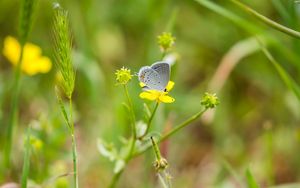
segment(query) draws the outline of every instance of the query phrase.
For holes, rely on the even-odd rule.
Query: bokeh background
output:
[[[170,31],[177,39],[172,51],[177,60],[172,69],[172,79],[176,84],[171,93],[176,102],[159,106],[152,128],[157,132],[162,131],[178,124],[201,109],[200,99],[206,91],[217,93],[221,102],[215,111],[209,111],[203,117],[181,131],[161,145],[163,154],[170,164],[169,170],[174,187],[245,187],[245,172],[248,167],[261,187],[267,187],[290,184],[294,187],[300,187],[300,167],[300,110],[299,101],[284,83],[274,67],[263,54],[252,33],[226,18],[192,0],[150,0],[146,1],[96,0],[74,1],[59,1],[69,13],[74,46],[73,59],[76,72],[76,83],[74,97],[76,135],[78,144],[79,162],[79,179],[81,187],[107,187],[113,174],[113,164],[99,153],[97,146],[98,137],[120,148],[122,138],[130,135],[128,115],[122,104],[126,99],[122,87],[116,85],[114,71],[124,66],[136,74],[141,66],[149,65],[160,59],[161,53],[157,43],[157,36],[165,31]],[[46,187],[71,187],[72,175],[56,179],[59,175],[72,171],[71,140],[58,105],[54,89],[57,79],[55,66],[49,73],[32,76],[23,75],[19,107],[19,121],[14,135],[13,154],[13,171],[8,178],[2,166],[0,176],[0,185],[10,182],[19,182],[22,169],[24,142],[26,128],[32,125],[35,141],[29,177],[32,185]],[[263,32],[256,34],[271,37],[272,43],[266,39],[266,44],[271,53],[284,69],[298,84],[300,69],[300,41],[265,25],[247,14],[229,1],[216,0],[212,2],[238,15]],[[299,31],[300,5],[292,0],[244,0],[243,2],[264,15],[279,23]],[[54,64],[53,21],[54,16],[53,1],[40,0],[29,41],[41,47],[44,55],[49,57]],[[138,187],[160,187],[155,171],[152,165],[155,157],[153,151],[149,151],[129,162],[120,180],[119,187],[129,188]],[[2,158],[6,127],[12,93],[13,67],[1,53],[0,61],[0,160]],[[11,36],[17,37],[19,0],[0,0],[0,48],[2,52],[4,37]],[[138,97],[140,90],[136,76],[129,85],[137,119],[144,119],[143,106],[144,101]],[[153,108],[154,103],[146,102]]]

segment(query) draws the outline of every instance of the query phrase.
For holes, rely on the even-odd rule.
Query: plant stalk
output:
[[[124,85],[124,89],[127,100],[129,104],[129,109],[131,117],[131,121],[132,139],[131,143],[130,148],[127,155],[125,159],[125,163],[127,164],[132,158],[134,151],[134,149],[137,137],[136,131],[135,116],[134,114],[132,102],[130,97],[129,94],[128,90],[127,85]],[[114,188],[116,185],[120,177],[124,170],[123,169],[116,173],[115,173],[113,177],[109,186],[109,188]]]
[[[206,109],[200,111],[192,116],[188,119],[179,125],[174,128],[170,131],[161,137],[161,138],[158,142],[158,143],[163,141],[165,140],[177,132],[191,123],[197,119],[201,116],[202,116],[203,113],[207,111],[207,108],[204,108]]]
[[[271,27],[282,32],[295,38],[300,39],[300,32],[294,30],[277,23],[266,17],[257,12],[248,6],[237,0],[229,0],[236,5],[244,11],[252,15],[258,19],[259,20]]]
[[[151,114],[151,115],[148,120],[146,129],[144,133],[143,132],[143,136],[142,134],[138,139],[142,140],[147,134],[150,128],[150,126],[154,117],[155,114],[159,105],[159,102],[157,102]]]
[[[23,164],[22,174],[21,181],[21,188],[27,188],[27,183],[29,171],[30,165],[31,146],[30,140],[31,134],[31,127],[29,127],[27,131],[27,137],[25,145],[25,150]]]
[[[75,134],[74,123],[72,111],[72,99],[70,96],[69,100],[70,116],[70,122],[71,120],[70,126],[71,124],[70,128],[72,129],[70,129],[72,141],[72,151],[73,163],[73,167],[74,175],[73,173],[74,179],[74,187],[77,188],[78,188],[78,180],[77,163],[77,156],[76,141]]]
[[[196,120],[204,114],[207,110],[207,108],[204,109],[198,112],[182,123],[174,128],[170,131],[161,137],[157,142],[158,143],[159,143],[165,140],[177,132],[191,123]],[[147,151],[147,150],[151,148],[151,145],[149,145],[149,146],[145,148],[145,149],[134,154],[133,156],[136,157]]]
[[[21,70],[23,55],[24,49],[24,45],[21,45],[21,50],[19,59],[14,75],[14,79],[12,87],[13,93],[11,101],[11,106],[10,110],[8,123],[7,126],[8,126],[7,131],[7,136],[6,134],[7,140],[5,147],[4,156],[4,163],[7,168],[10,168],[11,164],[11,153],[13,138],[14,127],[15,127],[17,116],[18,102],[20,90]]]

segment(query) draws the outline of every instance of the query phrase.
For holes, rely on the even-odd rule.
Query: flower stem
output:
[[[13,138],[14,127],[16,122],[17,116],[18,101],[20,90],[21,68],[23,55],[24,47],[24,45],[22,45],[19,59],[14,75],[14,79],[12,87],[13,93],[12,91],[13,95],[11,101],[11,106],[9,116],[7,133],[6,138],[7,136],[7,141],[5,146],[4,157],[4,162],[6,167],[9,168],[10,168],[11,162],[11,150],[12,146]]]
[[[71,125],[70,128],[71,135],[72,141],[72,151],[73,163],[74,179],[74,187],[77,188],[78,188],[78,181],[77,164],[77,156],[76,141],[74,133],[75,132],[74,127],[74,122],[72,112],[72,99],[70,96],[69,100],[70,116],[70,122],[71,120],[70,125]]]
[[[134,114],[132,102],[130,97],[129,94],[128,90],[127,85],[124,85],[125,94],[127,98],[129,104],[129,108],[131,109],[129,109],[131,116],[131,121],[132,129],[132,133],[134,140],[137,138],[136,131],[135,120],[135,116]]]
[[[160,142],[164,141],[165,140],[177,132],[191,123],[200,117],[207,109],[206,107],[204,110],[202,110],[199,112],[195,114],[185,121],[164,135],[163,135],[159,141]]]
[[[131,121],[132,129],[131,127],[132,133],[132,140],[131,144],[130,149],[125,160],[126,163],[130,160],[131,156],[134,151],[135,144],[137,137],[136,133],[135,116],[133,109],[133,107],[131,99],[129,95],[128,89],[126,84],[125,86],[124,84],[124,88],[127,99],[129,104],[129,108],[131,109],[129,109],[131,116]]]
[[[161,60],[163,60],[167,53],[166,50],[163,50],[161,57]]]
[[[123,170],[119,171],[118,173],[114,174],[113,178],[109,186],[109,188],[114,188],[116,185],[120,177],[123,172]]]
[[[158,143],[159,143],[165,140],[177,132],[191,123],[196,120],[204,114],[207,110],[207,108],[204,109],[200,111],[195,114],[179,125],[174,128],[170,131],[161,137],[157,142]],[[135,157],[140,155],[146,151],[151,148],[151,145],[150,145],[143,150],[138,152],[133,155]]]
[[[188,119],[179,125],[177,126],[169,132],[163,136],[160,140],[157,141],[157,143],[159,143],[163,141],[171,136],[177,132],[181,129],[185,127],[202,116],[202,114],[208,109],[206,108],[203,110],[202,110],[194,115],[192,116]],[[109,188],[114,188],[116,185],[120,177],[124,170],[121,170],[113,176],[112,180],[109,186]],[[128,161],[135,157],[139,156],[140,155],[152,147],[152,145],[150,145],[143,150],[136,153],[135,152],[133,156],[132,153],[127,159],[125,162],[128,163]]]
[[[30,164],[31,147],[30,139],[31,135],[31,128],[29,125],[29,128],[27,130],[27,136],[25,144],[25,148],[23,164],[22,174],[21,181],[21,188],[27,188],[27,184],[29,172]]]
[[[146,129],[144,133],[143,132],[143,136],[142,134],[138,139],[142,140],[147,134],[150,128],[150,126],[154,117],[155,114],[159,105],[159,102],[157,102],[154,109],[153,110],[151,115],[148,120]]]
[[[72,136],[72,146],[73,162],[74,178],[74,183],[76,188],[78,188],[78,181],[77,166],[77,155],[76,144],[76,140],[74,134],[70,135]]]
[[[124,84],[124,88],[125,94],[129,104],[129,108],[131,119],[132,140],[131,143],[130,148],[127,155],[125,159],[125,163],[127,164],[131,159],[133,155],[132,154],[134,153],[134,149],[137,137],[136,132],[135,115],[133,109],[133,107],[131,99],[129,95],[129,94],[128,90],[127,85]],[[116,185],[120,177],[124,170],[120,170],[119,172],[115,173],[113,177],[109,186],[109,188],[114,188]]]
[[[163,188],[171,188],[171,185],[170,176],[166,170],[162,171],[164,172],[159,172],[158,175],[160,181]]]
[[[158,147],[155,141],[154,142],[154,138],[151,136],[150,138],[152,143],[153,149],[155,153],[156,158],[157,160],[161,160],[161,155]]]

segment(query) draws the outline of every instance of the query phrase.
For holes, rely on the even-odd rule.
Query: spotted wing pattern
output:
[[[162,86],[161,81],[161,79],[159,73],[152,68],[148,66],[146,66],[141,68],[138,74],[139,80],[140,81],[144,83],[147,87],[144,88],[148,89],[157,90],[163,91],[165,88],[165,86]]]

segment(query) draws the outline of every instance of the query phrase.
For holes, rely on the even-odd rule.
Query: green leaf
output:
[[[272,55],[264,45],[262,41],[257,37],[257,39],[261,47],[261,49],[264,54],[272,64],[278,73],[281,78],[284,82],[288,88],[289,89],[295,94],[299,101],[300,101],[300,88],[299,86],[290,76],[282,67],[275,59]]]
[[[26,42],[32,26],[34,14],[36,9],[37,4],[37,0],[22,0],[21,3],[19,26],[19,32],[20,42],[22,46],[26,43]]]
[[[248,188],[259,188],[259,186],[257,182],[255,180],[249,168],[247,168],[246,172],[246,176]]]
[[[98,138],[97,141],[97,146],[98,150],[103,156],[107,158],[111,161],[114,161],[118,158],[118,154],[116,149],[114,145],[113,144],[109,144],[105,143],[102,139]]]
[[[137,137],[139,137],[145,134],[145,132],[147,128],[147,124],[146,123],[142,121],[138,121],[136,124],[136,133]]]
[[[120,171],[124,169],[125,165],[126,164],[124,160],[120,159],[115,162],[115,166],[113,172],[116,174],[120,172]]]

